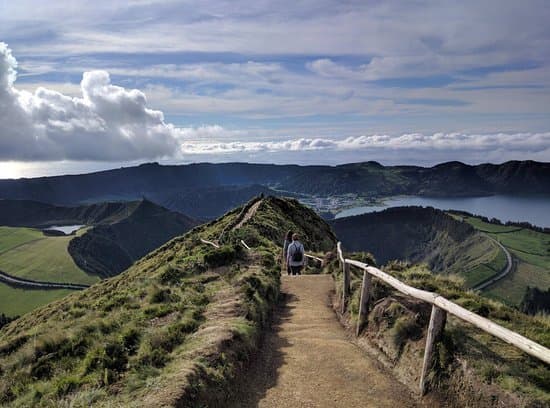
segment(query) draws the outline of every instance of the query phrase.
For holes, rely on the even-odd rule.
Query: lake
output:
[[[73,232],[84,226],[85,225],[74,225],[58,226],[54,226],[56,225],[46,228],[46,230],[53,230],[60,231],[66,234],[66,235],[70,235]]]
[[[390,207],[405,206],[429,206],[443,210],[455,209],[465,211],[490,218],[495,217],[504,222],[511,221],[526,221],[532,224],[543,227],[550,227],[550,196],[523,197],[502,195],[494,195],[496,196],[478,197],[444,198],[409,196],[392,197],[387,199],[380,205],[356,207],[344,210],[336,214],[335,218],[339,218],[383,210]]]

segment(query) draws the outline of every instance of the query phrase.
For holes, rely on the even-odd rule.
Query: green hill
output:
[[[103,277],[114,276],[126,269],[135,261],[172,238],[184,233],[197,224],[195,220],[181,214],[167,210],[147,200],[143,200],[132,207],[126,216],[109,223],[105,221],[70,241],[68,250],[78,266],[83,270],[91,274]]]
[[[405,260],[415,263],[427,263],[430,269],[437,273],[450,274],[458,274],[464,278],[467,287],[472,287],[499,273],[506,264],[505,256],[497,244],[468,224],[460,222],[444,212],[433,208],[411,207],[395,207],[379,212],[331,220],[330,223],[346,248],[352,251],[368,251],[374,254],[378,263],[384,264],[391,260]]]
[[[328,251],[336,245],[329,226],[312,211],[292,201],[269,198],[262,201],[254,217],[239,230],[225,232],[224,245],[217,249],[202,243],[199,238],[216,239],[226,226],[235,224],[241,209],[236,209],[212,223],[197,227],[185,235],[174,239],[145,257],[121,274],[38,309],[3,327],[0,331],[0,403],[15,407],[64,405],[127,406],[143,404],[162,406],[191,406],[191,401],[215,399],[217,389],[232,377],[254,346],[260,330],[267,318],[270,305],[277,299],[280,268],[276,259],[283,229],[292,229],[302,234],[307,248],[316,251]],[[256,249],[248,254],[238,241],[243,238]]]
[[[0,404],[12,407],[43,406],[223,406],[236,376],[247,376],[248,362],[258,349],[259,340],[269,321],[270,312],[279,295],[281,237],[290,228],[302,236],[307,251],[324,254],[326,269],[334,276],[337,292],[342,286],[342,274],[334,253],[336,239],[329,225],[309,209],[292,200],[268,197],[232,211],[219,219],[200,226],[172,240],[135,263],[123,273],[33,311],[0,329]],[[445,401],[451,406],[546,406],[549,402],[550,371],[546,365],[450,316],[443,339],[436,346],[436,359],[430,377],[435,399],[430,402]],[[430,304],[412,300],[374,279],[369,320],[365,332],[355,343],[361,347],[368,342],[371,351],[405,383],[417,388],[427,324],[430,318]],[[462,281],[433,274],[425,268],[395,261],[387,266],[388,272],[415,287],[436,292],[465,307],[546,346],[550,345],[550,322],[543,316],[529,316],[495,301],[486,299],[464,288]],[[471,226],[430,211],[428,219],[437,218],[437,226],[457,242],[478,234]],[[361,274],[353,270],[349,310],[341,317],[348,327],[354,327],[357,311]],[[348,257],[374,262],[368,254],[347,253]],[[201,240],[221,241],[219,249]],[[253,250],[247,251],[240,241],[244,239]],[[421,217],[413,212],[414,219]]]

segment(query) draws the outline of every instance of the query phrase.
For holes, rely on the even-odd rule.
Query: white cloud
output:
[[[183,143],[182,150],[188,154],[219,154],[241,152],[307,152],[327,150],[332,151],[355,151],[374,152],[382,150],[407,151],[420,151],[426,153],[436,150],[446,152],[449,160],[457,159],[463,155],[467,158],[469,153],[477,154],[504,150],[510,159],[515,154],[531,153],[548,155],[550,151],[550,132],[544,133],[524,133],[508,134],[504,133],[490,134],[436,133],[429,135],[414,133],[395,136],[389,135],[365,135],[341,139],[311,138],[303,138],[281,141],[247,142]]]
[[[110,161],[176,157],[180,155],[180,141],[185,139],[219,137],[227,132],[219,126],[205,126],[197,128],[179,128],[165,122],[163,112],[148,108],[145,94],[137,89],[126,89],[112,84],[108,73],[104,71],[85,72],[80,85],[81,95],[75,98],[40,86],[33,93],[15,88],[17,62],[6,44],[0,42],[0,160],[99,160]]]

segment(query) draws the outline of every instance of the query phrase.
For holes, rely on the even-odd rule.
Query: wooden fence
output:
[[[342,313],[345,313],[350,293],[350,265],[364,270],[361,291],[359,313],[356,330],[356,335],[360,334],[368,313],[369,299],[372,285],[371,281],[372,275],[405,294],[415,298],[432,304],[432,308],[426,341],[420,385],[420,391],[422,395],[426,392],[426,380],[432,361],[433,348],[434,342],[438,340],[445,327],[447,312],[514,346],[550,365],[550,350],[543,346],[515,332],[505,328],[450,301],[436,293],[422,290],[409,286],[388,274],[376,268],[361,262],[344,258],[340,241],[337,246],[338,257],[343,271],[342,306]]]

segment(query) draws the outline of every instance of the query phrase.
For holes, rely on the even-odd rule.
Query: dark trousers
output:
[[[301,271],[303,267],[303,266],[299,265],[301,266],[290,266],[291,271],[292,275],[301,275]]]

